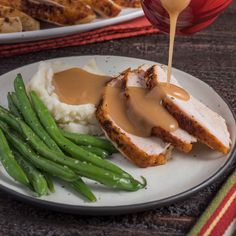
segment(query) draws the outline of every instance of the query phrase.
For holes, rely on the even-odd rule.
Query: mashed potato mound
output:
[[[58,124],[59,126],[68,131],[81,133],[85,134],[98,135],[103,134],[99,126],[95,116],[96,107],[92,104],[76,105],[70,105],[60,102],[57,95],[54,91],[54,88],[52,84],[52,81],[54,73],[62,71],[76,66],[71,66],[65,65],[59,62],[50,63],[48,62],[41,62],[38,69],[37,73],[33,77],[28,85],[28,90],[34,90],[46,105]],[[83,68],[92,73],[101,74],[96,67],[96,63],[92,60],[88,65]]]

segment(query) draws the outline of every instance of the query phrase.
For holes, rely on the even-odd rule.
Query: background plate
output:
[[[123,9],[119,16],[107,19],[105,19],[99,18],[90,23],[83,24],[70,26],[58,27],[51,28],[34,31],[22,32],[12,33],[0,34],[0,44],[8,43],[16,43],[30,41],[34,41],[44,39],[54,38],[63,36],[91,30],[111,25],[116,24],[130,20],[131,20],[144,15],[142,10],[140,9],[134,9],[126,8],[128,9]]]
[[[189,154],[185,154],[174,151],[172,159],[165,165],[157,167],[152,167],[144,169],[139,168],[130,163],[117,153],[110,159],[137,178],[142,175],[147,178],[148,184],[147,188],[136,192],[126,192],[111,190],[89,181],[98,199],[97,203],[89,203],[77,196],[74,191],[63,187],[64,183],[56,183],[56,193],[40,198],[35,198],[23,187],[12,181],[0,166],[0,188],[9,192],[23,200],[59,211],[71,212],[81,214],[101,215],[126,213],[148,209],[179,200],[192,194],[207,185],[223,173],[234,157],[234,147],[228,155],[226,155],[213,151],[202,145],[195,145],[193,151]],[[186,89],[193,95],[225,118],[230,132],[233,146],[235,146],[235,138],[236,130],[235,119],[229,107],[225,102],[210,86],[196,78],[186,73],[173,69],[174,74],[182,86]],[[79,56],[77,57],[72,57],[53,59],[55,61],[61,61],[76,66],[82,66],[88,63],[92,58],[96,59],[99,68],[109,75],[116,75],[121,71],[129,67],[135,68],[143,63],[153,65],[155,62],[132,58],[113,56]],[[13,81],[17,73],[22,73],[24,79],[28,82],[37,69],[39,63],[35,63],[17,69],[0,76],[0,100],[2,105],[6,105],[6,98],[7,92],[13,90]]]

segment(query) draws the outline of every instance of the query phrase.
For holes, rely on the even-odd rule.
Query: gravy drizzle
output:
[[[149,92],[147,89],[138,87],[129,87],[126,92],[129,96],[127,103],[128,110],[127,115],[132,123],[137,127],[142,127],[142,136],[146,137],[151,136],[153,127],[161,128],[169,132],[175,131],[178,127],[178,123],[168,112],[161,104],[162,100],[166,97],[166,93],[161,86],[156,86]]]
[[[137,136],[146,137],[151,136],[153,127],[158,127],[170,132],[175,131],[178,127],[178,123],[167,111],[162,105],[162,101],[168,95],[184,100],[188,100],[189,96],[187,92],[181,88],[175,85],[166,83],[158,83],[150,92],[147,88],[135,87],[127,87],[125,92],[126,96],[125,97],[124,92],[121,87],[106,86],[107,82],[110,81],[111,77],[93,74],[79,68],[73,68],[56,73],[54,75],[52,83],[55,89],[55,91],[60,101],[72,105],[91,104],[98,105],[103,93],[107,107],[107,111],[117,125],[127,132]]]
[[[165,94],[181,100],[188,101],[190,98],[190,96],[187,91],[180,87],[173,84],[165,83],[161,82],[163,83],[159,83],[159,87],[160,85],[162,89],[163,89]]]
[[[171,79],[172,71],[172,67],[173,53],[174,43],[176,31],[177,20],[179,15],[189,4],[191,0],[161,0],[161,2],[166,11],[168,12],[170,20],[170,25],[169,44],[169,52],[168,65],[167,82],[170,83]]]
[[[137,126],[135,122],[133,122],[137,119],[130,119],[127,112],[127,100],[124,95],[124,93],[120,87],[117,87],[107,86],[105,90],[104,101],[106,104],[109,115],[116,124],[122,129],[128,133],[138,136],[143,137],[149,136],[145,132],[144,134],[143,127],[141,126]]]
[[[176,31],[177,20],[180,13],[187,7],[191,0],[160,0],[163,6],[168,13],[170,18],[170,30],[169,53],[167,79],[167,83],[158,83],[150,92],[147,88],[131,87],[126,88],[126,94],[129,98],[125,97],[121,87],[106,86],[106,83],[112,78],[107,76],[102,76],[90,73],[80,68],[72,68],[55,74],[52,83],[55,88],[55,93],[57,94],[60,101],[71,105],[90,104],[97,105],[101,99],[103,93],[104,91],[104,98],[109,114],[117,125],[127,132],[142,137],[151,136],[153,127],[158,127],[170,132],[175,131],[178,127],[178,123],[167,111],[162,105],[162,102],[168,95],[185,101],[189,100],[189,94],[183,89],[175,85],[171,84],[172,65],[174,42]]]
[[[152,135],[152,128],[161,128],[169,132],[175,131],[178,127],[178,123],[173,116],[171,116],[168,112],[162,105],[162,101],[168,95],[186,100],[188,100],[188,93],[183,90],[183,89],[171,84],[169,87],[167,83],[160,83],[160,85],[154,87],[150,92],[148,89],[140,87],[130,87],[126,88],[125,95],[121,88],[108,86],[105,91],[105,99],[107,110],[109,114],[117,125],[125,131],[134,135],[144,137],[148,137]]]

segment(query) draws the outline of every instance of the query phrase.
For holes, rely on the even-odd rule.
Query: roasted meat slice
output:
[[[179,128],[177,130],[170,132],[159,126],[156,126],[152,128],[152,135],[156,136],[160,138],[164,141],[170,143],[177,149],[184,152],[188,152],[191,151],[192,147],[192,143],[194,143],[197,141],[196,138],[191,135],[185,131],[183,129]],[[128,72],[125,77],[126,85],[125,84],[126,90],[125,88],[127,98],[131,100],[132,99],[129,88],[136,87],[147,88],[145,79],[144,74],[145,74],[146,66],[142,66],[144,67],[141,67],[137,70]],[[159,109],[157,112],[158,112],[159,115]],[[139,115],[138,113],[137,116]]]
[[[96,16],[90,6],[89,6],[81,0],[22,0],[22,7],[23,11],[35,18],[52,23],[58,25],[72,25],[84,23],[91,22]]]
[[[123,129],[115,122],[108,109],[109,105],[109,100],[106,92],[110,89],[109,87],[117,88],[122,93],[124,82],[124,75],[120,75],[120,76],[116,78],[109,82],[106,88],[101,102],[96,111],[96,116],[101,126],[107,137],[127,159],[136,164],[137,166],[142,167],[154,166],[158,165],[165,164],[167,160],[171,153],[172,147],[170,144],[164,142],[160,139],[155,137],[140,137],[127,132]]]
[[[22,24],[23,30],[24,31],[28,31],[37,30],[41,27],[40,26],[39,22],[23,12],[15,8],[5,6],[1,6],[0,4],[0,17],[19,17],[20,20]]]
[[[85,0],[86,3],[97,13],[103,17],[104,17],[108,18],[117,16],[120,12],[121,11],[121,7],[114,2],[115,1],[109,0]]]
[[[194,136],[200,141],[208,146],[213,149],[221,152],[225,154],[229,152],[231,140],[230,139],[230,135],[227,128],[226,121],[222,117],[205,105],[191,95],[189,100],[185,101],[172,97],[168,95],[163,101],[163,103],[167,110],[175,117],[179,124],[181,128],[185,130]],[[167,79],[166,74],[162,68],[155,65],[148,69],[145,76],[146,78],[147,85],[150,89],[158,85],[159,82],[166,82]],[[172,75],[171,83],[180,87],[181,87],[176,79]]]
[[[115,3],[123,7],[132,8],[137,8],[141,7],[141,0],[113,0]]]
[[[21,32],[22,30],[22,25],[21,21],[19,17],[3,17],[5,18],[0,18],[0,33],[6,33]]]
[[[13,7],[11,8],[21,9],[22,0],[0,0],[0,5],[4,6]]]

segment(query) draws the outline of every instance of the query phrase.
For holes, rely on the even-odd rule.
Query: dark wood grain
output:
[[[106,217],[88,217],[58,213],[43,209],[33,207],[15,200],[3,192],[0,192],[0,235],[44,235],[42,236],[67,235],[111,235],[115,236],[122,235],[140,235],[144,236],[155,235],[185,235],[199,217],[227,177],[236,166],[236,161],[220,179],[216,181],[190,198],[171,205],[145,212],[129,215]],[[228,101],[236,113],[236,3],[233,3],[221,17],[209,28],[191,37],[177,37],[175,46],[174,67],[185,71],[195,76],[208,83]],[[0,75],[17,67],[37,61],[51,58],[78,55],[100,54],[107,55],[118,55],[142,58],[157,61],[161,63],[166,63],[167,59],[168,39],[165,35],[158,34],[118,40],[84,46],[50,50],[5,59],[1,59],[0,66]]]

